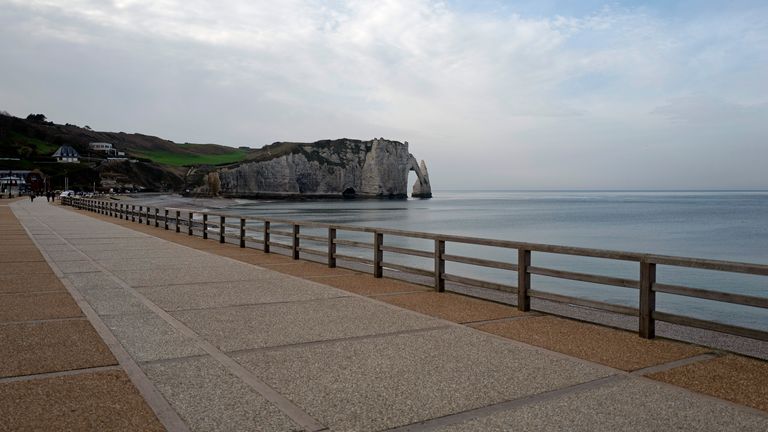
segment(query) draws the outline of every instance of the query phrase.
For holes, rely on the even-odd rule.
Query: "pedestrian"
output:
[[[33,202],[35,197],[35,196],[34,192],[31,192],[30,194],[30,198],[31,202]]]
[[[50,202],[50,191],[46,191],[45,193],[47,202]]]

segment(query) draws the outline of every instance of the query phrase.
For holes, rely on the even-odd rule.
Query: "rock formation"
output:
[[[265,147],[249,155],[250,160],[218,170],[221,186],[220,195],[234,197],[289,197],[293,196],[322,197],[407,197],[408,172],[412,170],[416,172],[418,180],[413,190],[415,197],[431,197],[431,189],[424,161],[419,167],[414,157],[408,152],[408,144],[381,138],[368,141],[345,139],[319,141],[314,143],[276,143]]]

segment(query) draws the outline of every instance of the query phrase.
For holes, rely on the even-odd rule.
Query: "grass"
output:
[[[238,162],[244,160],[247,153],[245,150],[237,149],[232,149],[232,152],[221,154],[200,154],[178,153],[163,151],[149,151],[135,152],[135,156],[149,159],[156,163],[161,164],[175,166],[206,165],[218,165]]]
[[[26,145],[35,148],[38,154],[42,156],[50,156],[57,150],[59,146],[45,141],[23,135],[16,132],[11,132],[10,137],[15,141],[19,143],[23,146]]]

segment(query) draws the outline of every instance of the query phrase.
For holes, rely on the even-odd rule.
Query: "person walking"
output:
[[[35,197],[35,193],[34,192],[30,192],[30,198],[31,202],[33,202]]]

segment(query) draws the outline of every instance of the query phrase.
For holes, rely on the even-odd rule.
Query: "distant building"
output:
[[[111,143],[95,142],[94,142],[89,144],[89,148],[94,151],[96,151],[109,152],[113,150],[113,146]]]
[[[80,154],[72,147],[68,145],[63,145],[51,156],[56,158],[58,162],[67,163],[79,163]]]
[[[10,188],[12,194],[15,189],[15,193],[26,193],[32,191],[38,193],[44,192],[46,188],[46,183],[43,175],[39,171],[21,170],[10,170],[0,168],[0,194],[4,194],[8,193]]]
[[[89,143],[89,150],[103,152],[110,156],[119,156],[117,157],[125,156],[124,152],[119,151],[113,147],[113,144],[109,143],[98,142]]]

